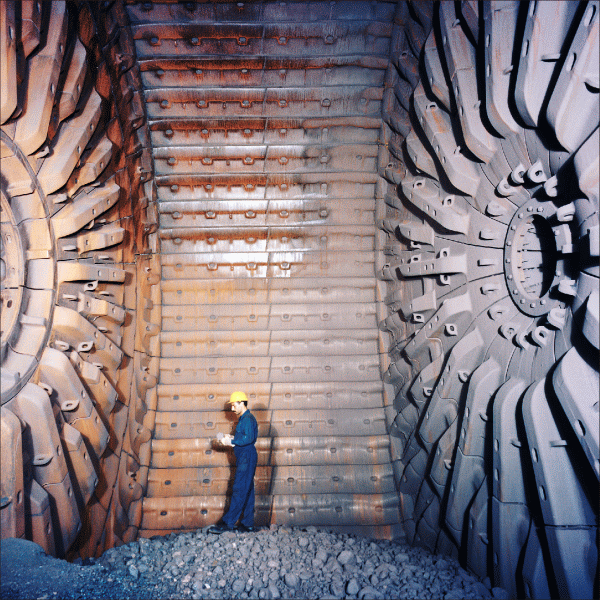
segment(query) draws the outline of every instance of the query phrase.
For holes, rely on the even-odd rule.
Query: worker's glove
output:
[[[217,438],[223,446],[233,446],[232,442],[233,436],[229,434],[222,434],[218,433]]]

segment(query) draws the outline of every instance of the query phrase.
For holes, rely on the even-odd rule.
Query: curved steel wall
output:
[[[517,597],[592,597],[597,592],[598,474],[598,86],[598,4],[593,2],[440,2],[429,13],[422,2],[402,5],[402,27],[391,55],[395,66],[385,103],[392,159],[386,177],[399,185],[386,195],[381,226],[387,235],[379,275],[386,283],[390,315],[381,326],[390,333],[390,367],[385,378],[395,384],[397,416],[390,432],[402,475],[399,486],[402,520],[409,540],[433,550],[453,553],[483,578],[486,574]]]
[[[151,159],[143,99],[123,10],[104,3],[1,2],[0,7],[1,154],[2,322],[1,371],[2,413],[2,536],[28,537],[41,545],[48,553],[60,556],[76,553],[90,555],[137,537],[145,472],[140,469],[152,430],[144,427],[146,389],[150,385],[148,345],[151,333],[151,252],[156,251],[156,216],[152,211]]]

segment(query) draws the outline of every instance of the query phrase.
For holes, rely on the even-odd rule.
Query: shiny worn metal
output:
[[[235,389],[246,391],[259,425],[256,522],[319,527],[399,539],[459,558],[464,566],[517,597],[597,597],[598,371],[598,2],[259,1],[0,2],[0,44],[2,536],[30,537],[52,555],[90,557],[137,537],[196,529],[215,523],[223,514],[232,474],[229,455],[211,442],[234,425],[226,401]]]

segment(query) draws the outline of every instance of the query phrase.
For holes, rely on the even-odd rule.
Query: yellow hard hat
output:
[[[228,400],[229,403],[242,402],[247,402],[248,400],[247,396],[244,392],[238,391],[234,391],[231,395],[229,401]]]

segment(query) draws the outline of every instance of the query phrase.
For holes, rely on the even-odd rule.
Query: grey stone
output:
[[[238,579],[233,582],[232,587],[233,591],[237,593],[244,591],[245,587],[245,581],[241,580],[242,579]]]
[[[358,593],[358,597],[362,600],[379,600],[384,598],[384,595],[373,587],[369,586],[364,586]]]
[[[351,579],[348,583],[346,587],[346,592],[350,595],[356,595],[360,589],[358,583],[355,579]]]
[[[130,565],[128,571],[131,576],[136,579],[140,578],[139,577],[139,571],[138,569],[134,564]]]
[[[287,586],[292,588],[296,588],[299,582],[298,576],[293,573],[286,573],[284,579]]]
[[[480,582],[476,582],[469,585],[467,589],[470,594],[477,598],[487,599],[492,598],[492,594],[484,584]]]
[[[349,550],[344,550],[337,556],[337,560],[341,565],[345,565],[350,563],[350,562],[354,560],[355,556],[353,552]]]
[[[336,598],[340,598],[344,596],[345,592],[343,583],[340,581],[334,581],[330,586],[330,591],[332,595]]]

